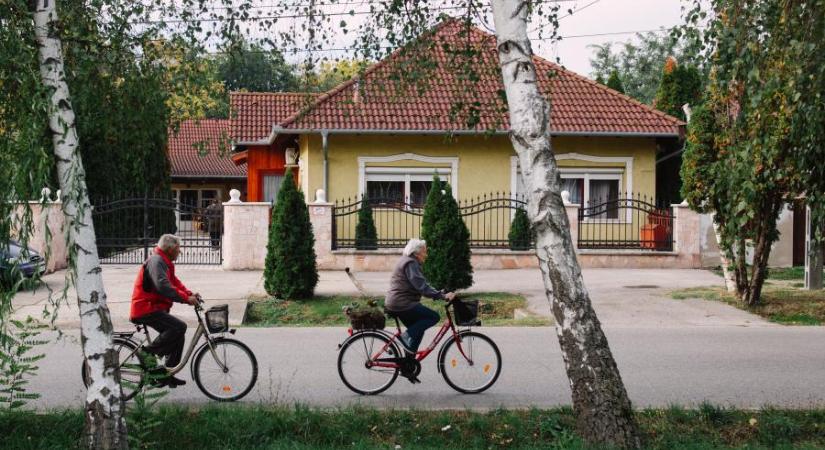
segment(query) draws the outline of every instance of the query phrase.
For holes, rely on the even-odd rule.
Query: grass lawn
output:
[[[767,279],[770,280],[797,281],[804,281],[804,266],[794,266],[796,267],[780,268],[769,268]],[[721,277],[723,274],[721,267],[715,267],[712,271]],[[800,282],[799,287],[803,286]]]
[[[362,408],[324,410],[302,407],[215,405],[194,409],[168,405],[144,413],[139,421],[127,416],[127,426],[131,435],[131,448],[172,449],[306,449],[337,448],[370,449],[478,449],[501,448],[538,449],[589,449],[574,432],[574,418],[570,409],[534,410],[499,410],[483,413],[464,411],[381,410]],[[637,416],[643,436],[644,447],[650,449],[727,449],[732,448],[765,449],[785,448],[808,449],[825,447],[825,410],[791,411],[767,409],[751,412],[703,406],[693,411],[675,407],[667,409],[638,411]],[[44,413],[0,411],[0,448],[9,450],[82,448],[83,413],[79,410]]]
[[[752,308],[746,308],[731,294],[722,287],[701,287],[678,290],[671,293],[672,298],[676,299],[697,298],[708,300],[722,301],[736,307],[756,314],[774,322],[789,325],[822,325],[825,321],[825,290],[811,291],[800,289],[797,283],[774,283],[766,282],[763,291],[761,304]]]
[[[363,305],[368,299],[349,296],[334,296],[332,297],[317,297],[310,300],[284,300],[269,298],[250,298],[247,308],[244,324],[248,326],[348,326],[348,321],[342,310],[344,306],[356,301]],[[465,294],[461,298],[479,300],[482,304],[480,316],[484,325],[501,326],[540,326],[549,325],[550,321],[545,318],[533,315],[520,319],[513,319],[515,309],[526,308],[527,300],[519,294],[497,293],[481,293],[477,294]],[[444,317],[443,302],[426,299],[423,304],[437,311]],[[373,299],[383,308],[383,298],[377,297]],[[388,327],[394,324],[388,320]]]

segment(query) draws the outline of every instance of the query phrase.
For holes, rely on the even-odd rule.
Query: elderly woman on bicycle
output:
[[[427,243],[423,240],[411,239],[407,244],[391,276],[390,287],[385,302],[386,310],[396,316],[407,328],[399,340],[406,351],[408,357],[414,357],[423,338],[425,331],[439,322],[441,316],[435,311],[420,304],[421,297],[425,296],[434,299],[445,299],[449,301],[456,297],[454,292],[444,294],[430,286],[427,282],[422,271],[422,265],[427,258]]]

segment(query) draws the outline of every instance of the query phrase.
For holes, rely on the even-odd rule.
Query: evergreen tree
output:
[[[519,207],[516,211],[512,222],[510,231],[508,235],[509,245],[511,250],[530,250],[532,239],[532,232],[526,212],[523,208]]]
[[[613,70],[610,75],[607,81],[607,86],[621,93],[625,92],[622,82],[620,78],[618,70]]]
[[[699,71],[694,67],[690,66],[678,65],[675,59],[671,57],[667,61],[663,69],[661,81],[656,95],[655,106],[659,110],[682,120],[686,120],[682,107],[685,103],[696,106],[700,103],[702,91],[702,80]]]
[[[377,233],[373,218],[373,214],[369,199],[365,195],[361,202],[361,207],[358,214],[358,221],[355,233],[356,249],[361,250],[373,250],[377,249]]]
[[[441,181],[436,175],[433,181],[433,186],[427,198],[422,226],[422,238],[428,243],[428,257],[423,268],[428,281],[436,288],[451,291],[472,286],[473,282],[469,242],[469,232],[461,217],[457,202],[452,196],[450,184]]]
[[[605,85],[605,81],[602,75],[598,75],[595,80],[598,84]]]
[[[269,294],[280,298],[299,299],[311,298],[318,281],[318,277],[314,247],[314,237],[307,207],[303,195],[295,186],[292,173],[288,171],[282,183],[272,215],[264,274],[265,288]]]

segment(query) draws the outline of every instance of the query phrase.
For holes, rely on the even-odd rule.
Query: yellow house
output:
[[[461,201],[476,246],[498,245],[505,241],[512,212],[524,192],[518,162],[508,136],[509,126],[494,36],[474,28],[467,30],[457,21],[447,20],[416,42],[368,68],[361,76],[356,77],[321,95],[281,94],[232,94],[232,132],[236,164],[248,164],[248,201],[274,201],[285,170],[293,170],[308,202],[316,201],[316,193],[337,204],[336,233],[341,242],[352,238],[359,200],[365,196],[372,200],[379,234],[392,247],[417,233],[418,214],[435,175],[450,182],[453,196]],[[535,57],[539,85],[551,103],[550,123],[553,149],[570,202],[582,205],[582,221],[632,224],[638,242],[641,226],[655,222],[651,218],[656,190],[656,154],[682,138],[685,123],[541,58]],[[455,48],[470,43],[474,77],[457,76]],[[399,81],[398,72],[410,70],[410,61],[431,61],[414,82]],[[638,196],[646,198],[641,207],[614,202]],[[622,231],[614,225],[604,233],[613,236]],[[473,205],[485,214],[474,214]]]

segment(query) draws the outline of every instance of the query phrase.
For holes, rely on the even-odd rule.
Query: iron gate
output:
[[[222,263],[223,210],[220,203],[208,206],[182,204],[173,199],[156,198],[147,196],[118,199],[101,199],[93,204],[93,219],[98,253],[102,264],[140,264],[150,255],[160,236],[167,233],[176,234],[181,240],[181,252],[175,263],[189,265],[216,265]]]

